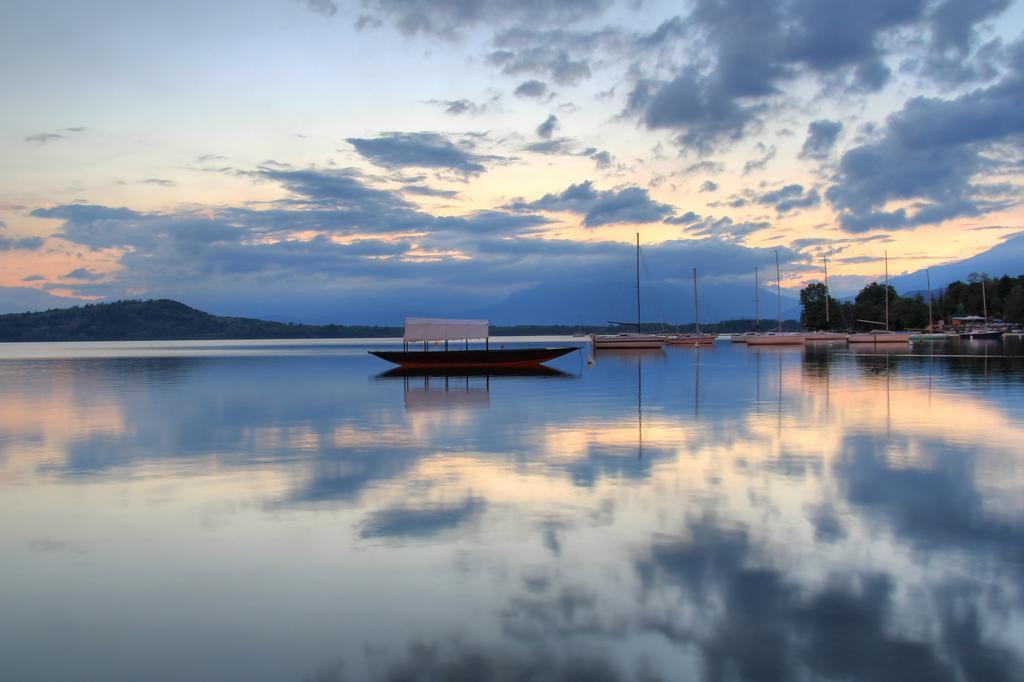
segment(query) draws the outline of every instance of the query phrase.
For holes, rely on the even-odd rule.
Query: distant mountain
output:
[[[175,301],[164,299],[147,301],[122,301],[35,312],[0,315],[0,342],[150,340],[320,338],[400,336],[400,330],[393,328],[356,326],[346,327],[331,325],[322,326],[272,322],[248,318],[214,316]]]
[[[558,324],[603,325],[609,321],[633,322],[636,318],[635,289],[615,283],[582,282],[574,286],[540,284],[512,295],[500,303],[468,311],[465,316],[490,319],[494,324],[510,325],[527,324]],[[642,286],[641,310],[644,323],[686,324],[694,321],[693,289],[689,286],[662,282],[652,286]],[[700,320],[709,323],[728,319],[751,318],[755,315],[754,293],[751,284],[738,283],[700,284]],[[760,317],[766,320],[775,320],[777,313],[777,299],[774,291],[762,290],[760,296]],[[784,292],[782,298],[783,318],[791,318],[794,310],[799,317],[799,299]]]
[[[955,280],[966,281],[971,272],[986,273],[992,276],[1007,274],[1014,276],[1024,273],[1024,231],[1013,235],[997,246],[969,258],[928,268],[932,290],[942,288]],[[921,269],[911,273],[890,278],[890,283],[899,293],[904,295],[914,291],[927,292],[927,280],[925,270]]]
[[[81,304],[82,300],[54,296],[44,291],[29,287],[0,287],[0,314],[24,312],[32,310],[38,310],[68,307]]]

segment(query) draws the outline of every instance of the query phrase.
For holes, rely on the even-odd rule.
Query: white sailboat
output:
[[[831,342],[840,341],[846,342],[847,336],[845,333],[822,330],[806,333],[805,338],[806,341],[827,341]],[[827,263],[827,257],[823,255],[823,261],[825,292],[826,327],[830,322],[830,312],[828,282]]]
[[[702,334],[700,329],[699,314],[699,302],[697,286],[697,270],[694,266],[693,271],[694,305],[695,311],[695,333],[688,333],[665,335],[664,340],[667,344],[680,345],[714,344],[716,336],[712,334]]]
[[[641,334],[640,268],[639,233],[636,233],[636,289],[637,333],[603,334],[592,334],[590,338],[594,349],[630,349],[659,348],[663,346],[664,340],[659,334]]]
[[[873,330],[869,332],[848,334],[848,343],[908,343],[912,335],[908,332],[895,332],[889,330],[889,294],[887,256],[887,250],[884,254],[885,264],[885,318],[883,330]],[[860,321],[875,324],[879,323],[861,320]]]
[[[797,333],[786,333],[782,331],[781,298],[781,278],[777,250],[775,254],[777,275],[776,283],[777,293],[777,331],[746,336],[746,342],[748,346],[783,345],[802,345],[805,340],[805,335]]]
[[[947,341],[953,338],[960,338],[955,334],[950,334],[934,331],[932,305],[932,300],[930,282],[930,274],[928,269],[926,269],[926,279],[928,303],[928,311],[929,317],[928,328],[926,332],[916,333],[911,335],[911,341]]]

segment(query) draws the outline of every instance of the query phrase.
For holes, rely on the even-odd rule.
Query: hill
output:
[[[368,326],[311,325],[275,322],[247,318],[215,316],[172,300],[163,299],[146,301],[129,300],[34,312],[0,315],[0,342],[158,340],[214,340],[365,337],[397,336],[401,334],[400,328]]]

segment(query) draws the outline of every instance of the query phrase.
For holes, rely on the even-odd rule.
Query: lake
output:
[[[434,377],[396,375],[365,350],[398,345],[387,341],[334,341],[9,344],[0,346],[0,674],[3,680],[680,680],[1021,680],[1024,667],[1024,349],[1019,342],[966,342],[887,350],[841,346],[776,349],[723,344],[704,348],[574,353],[551,363],[557,373]]]

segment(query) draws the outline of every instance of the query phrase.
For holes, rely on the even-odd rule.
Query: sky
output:
[[[0,287],[80,300],[169,297],[216,312],[301,320],[372,321],[477,310],[538,287],[555,292],[632,278],[635,234],[643,245],[645,276],[657,283],[683,283],[699,267],[704,290],[750,280],[756,265],[773,281],[776,251],[785,288],[820,280],[826,256],[832,289],[842,296],[883,275],[885,253],[891,275],[977,255],[1024,229],[1020,195],[1024,169],[1024,6],[1010,0],[703,0],[680,2],[589,0],[458,0],[64,1],[5,0],[0,15]]]

